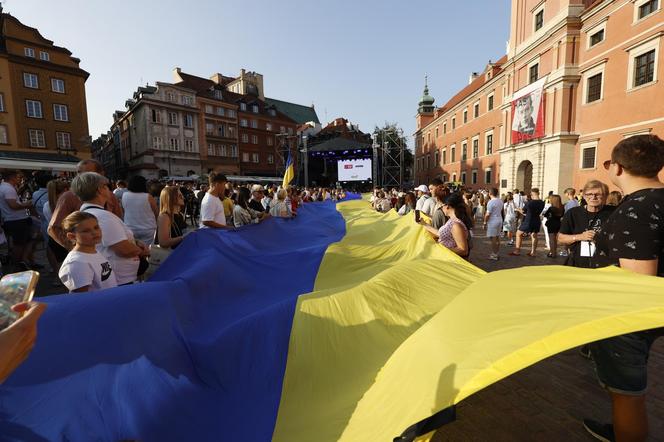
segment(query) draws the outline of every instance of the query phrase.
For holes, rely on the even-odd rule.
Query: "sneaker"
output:
[[[567,251],[561,251],[560,253],[559,251],[559,256],[563,257],[567,257],[568,255]]]
[[[514,246],[514,242],[515,241],[511,240],[509,241],[508,241],[507,245],[510,246]]]
[[[598,440],[605,442],[614,442],[615,440],[613,428],[612,424],[604,424],[588,419],[584,419],[583,424],[584,428],[594,437]]]

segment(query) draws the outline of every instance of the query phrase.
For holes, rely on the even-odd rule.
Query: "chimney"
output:
[[[175,67],[173,71],[173,75],[174,83],[177,83],[183,80],[180,74],[181,74],[181,68],[179,67]]]
[[[469,84],[471,84],[477,77],[478,79],[479,74],[476,72],[472,72],[469,77]]]
[[[210,80],[217,84],[221,84],[222,83],[223,75],[220,73],[214,73],[210,78]]]

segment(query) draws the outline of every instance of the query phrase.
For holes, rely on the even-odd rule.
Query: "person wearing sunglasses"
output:
[[[597,258],[604,265],[617,265],[621,268],[645,275],[664,277],[664,184],[658,177],[664,167],[664,141],[655,135],[641,135],[624,139],[613,148],[611,159],[603,162],[610,179],[626,196],[622,202],[603,225],[601,230],[596,236]],[[613,424],[604,424],[590,420],[584,420],[585,429],[600,440],[645,441],[648,436],[648,425],[645,396],[647,385],[647,366],[650,349],[655,340],[664,335],[664,327],[614,337],[590,344],[591,355],[595,363],[597,376],[600,382],[608,391],[611,397]]]
[[[584,206],[576,206],[565,211],[557,238],[559,245],[568,246],[570,250],[565,261],[565,265],[583,268],[595,268],[599,266],[598,261],[593,259],[595,254],[595,246],[594,239],[596,234],[607,220],[613,211],[615,207],[605,205],[608,194],[608,186],[603,182],[596,180],[591,180],[585,184],[581,194],[588,204]]]

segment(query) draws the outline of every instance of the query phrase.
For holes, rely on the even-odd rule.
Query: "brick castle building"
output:
[[[85,83],[89,74],[79,67],[80,60],[73,57],[70,51],[43,37],[38,30],[22,23],[16,18],[2,11],[0,6],[0,165],[4,168],[53,170],[58,171],[73,171],[78,160],[90,157],[90,140],[88,127]]]
[[[560,193],[567,187],[581,188],[588,179],[596,178],[609,183],[608,177],[601,165],[617,142],[626,137],[647,132],[664,136],[664,109],[657,105],[664,96],[664,88],[659,80],[661,40],[664,35],[664,17],[660,0],[512,0],[511,26],[507,54],[496,62],[489,62],[481,73],[472,73],[468,85],[441,107],[436,108],[426,86],[418,109],[415,148],[416,183],[425,183],[437,176],[447,181],[460,181],[470,188],[498,187],[502,191],[535,187]]]

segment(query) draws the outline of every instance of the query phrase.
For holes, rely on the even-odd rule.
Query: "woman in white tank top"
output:
[[[155,199],[147,191],[147,183],[145,178],[141,176],[136,176],[129,179],[127,190],[122,196],[122,204],[124,211],[124,222],[131,230],[136,238],[147,245],[153,244],[157,225],[156,221],[158,214],[158,209]]]

